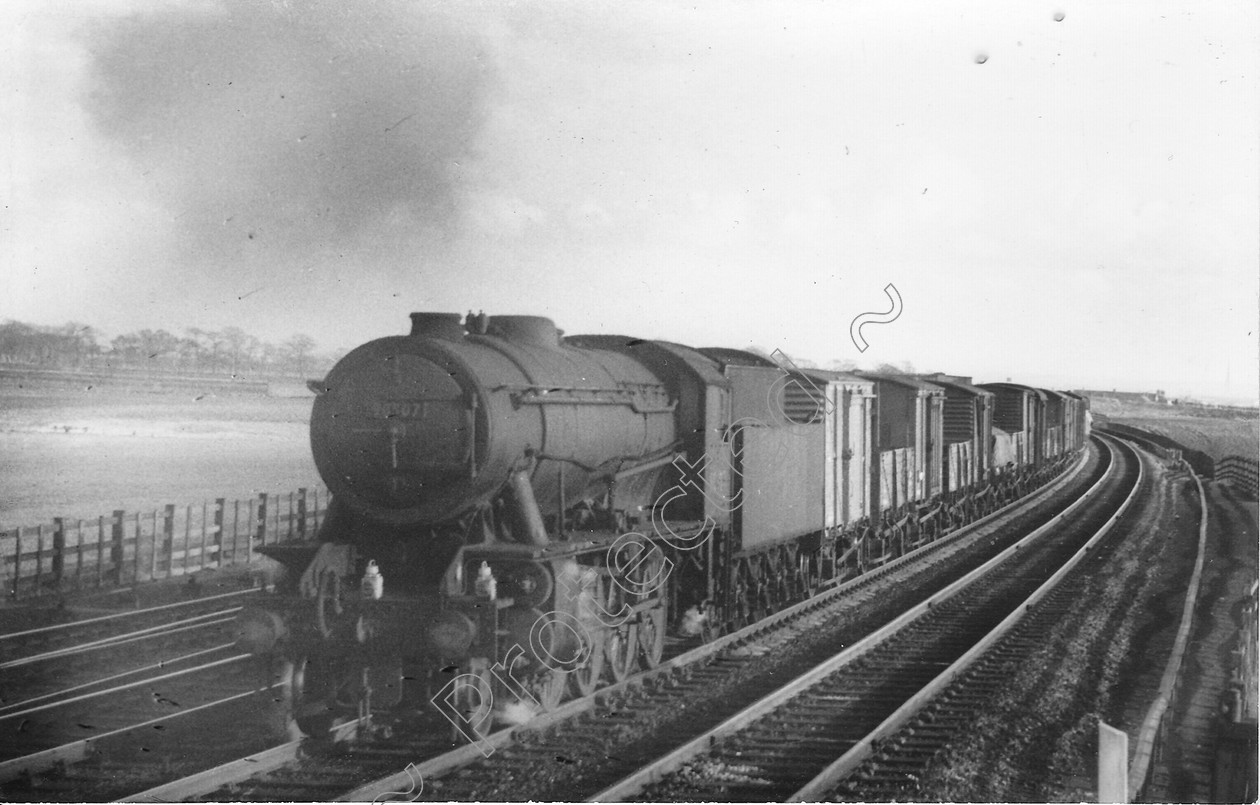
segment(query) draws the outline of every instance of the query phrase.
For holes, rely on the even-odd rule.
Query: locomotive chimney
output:
[[[464,336],[464,329],[461,314],[453,313],[414,312],[409,315],[412,323],[410,337],[433,338],[448,340],[462,340]]]
[[[551,319],[544,317],[516,315],[499,315],[489,317],[488,334],[511,342],[553,348],[560,346],[560,332]]]

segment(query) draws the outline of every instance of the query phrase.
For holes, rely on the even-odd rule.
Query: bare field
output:
[[[1101,421],[1108,420],[1140,429],[1169,438],[1190,449],[1203,452],[1217,460],[1229,455],[1238,455],[1255,459],[1260,452],[1260,415],[1249,413],[1244,409],[1201,408],[1124,402],[1114,399],[1100,398],[1091,402],[1091,412]]]
[[[1238,455],[1254,459],[1260,452],[1260,435],[1257,421],[1184,417],[1112,417],[1114,421],[1167,437],[1188,448],[1201,451],[1218,460],[1229,455]]]
[[[90,519],[117,510],[148,511],[166,504],[199,505],[203,500],[248,498],[261,492],[280,493],[321,485],[310,455],[307,425],[311,398],[138,393],[101,389],[35,391],[0,388],[0,530],[49,522],[55,517]]]

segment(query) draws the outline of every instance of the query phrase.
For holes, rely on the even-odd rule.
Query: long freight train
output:
[[[283,659],[292,669],[289,706],[299,728],[321,736],[337,722],[376,712],[434,706],[472,740],[489,730],[502,703],[519,701],[543,710],[660,662],[667,634],[702,641],[749,623],[957,529],[1040,485],[1086,443],[1090,421],[1084,397],[1005,382],[977,385],[964,376],[824,372],[744,352],[614,336],[567,336],[541,317],[416,313],[409,335],[376,339],[348,353],[314,389],[311,438],[315,464],[333,496],[316,544],[264,548],[285,570],[275,594],[241,614],[238,633],[242,648]]]

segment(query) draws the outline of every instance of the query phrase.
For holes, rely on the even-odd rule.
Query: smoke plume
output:
[[[310,2],[267,5],[249,0],[227,0],[198,11],[148,11],[97,25],[88,32],[93,82],[83,103],[96,127],[129,157],[176,224],[181,253],[201,259],[241,257],[294,260],[300,255],[372,251],[393,238],[447,238],[458,212],[460,163],[468,157],[482,122],[492,72],[474,31],[459,21],[434,9],[401,2]]]

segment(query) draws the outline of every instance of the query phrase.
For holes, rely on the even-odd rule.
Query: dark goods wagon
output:
[[[994,463],[997,468],[1017,467],[1040,464],[1044,453],[1044,418],[1045,396],[1043,392],[1023,385],[1006,382],[983,384],[980,387],[995,394],[993,426],[995,430]]]
[[[942,438],[945,444],[943,459],[945,488],[949,492],[957,492],[984,481],[993,465],[990,435],[992,427],[994,394],[971,383],[972,378],[938,373],[920,377],[944,390]]]

